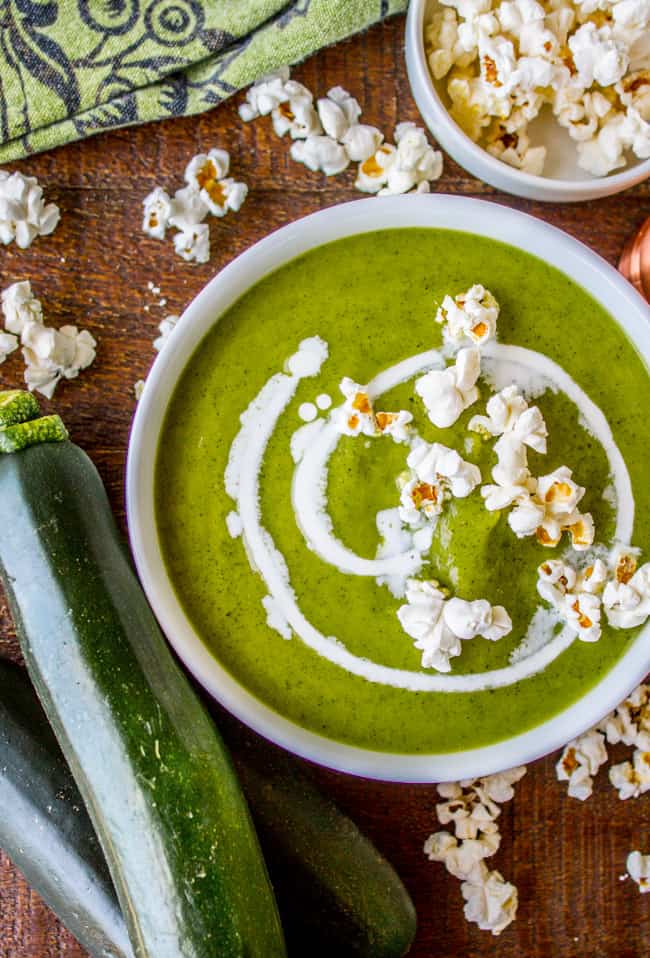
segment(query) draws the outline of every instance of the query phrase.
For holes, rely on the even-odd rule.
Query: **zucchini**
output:
[[[279,898],[282,919],[289,937],[290,955],[364,956],[398,958],[407,950],[416,929],[413,905],[395,872],[341,811],[318,791],[311,779],[293,758],[253,736],[226,716],[220,722],[233,755]],[[126,929],[103,856],[81,798],[24,670],[0,660],[0,831],[0,844],[32,885],[93,958],[132,958]]]
[[[23,422],[37,417],[40,411],[38,402],[33,394],[20,390],[8,390],[0,393],[0,428]]]
[[[393,868],[349,818],[318,790],[311,778],[284,752],[253,736],[226,717],[220,724],[234,759],[241,783],[248,800],[264,852],[272,866],[273,883],[282,916],[290,954],[343,958],[397,958],[408,952],[416,933],[416,913],[408,893]]]
[[[24,670],[0,660],[0,806],[0,845],[33,887],[93,958],[133,958],[127,932],[103,855],[91,823],[75,784]]]
[[[135,958],[275,958],[286,953],[273,894],[250,817],[227,753],[213,725],[170,652],[150,610],[121,543],[101,479],[87,456],[69,441],[38,444],[0,458],[0,572],[28,670],[87,807],[104,852],[128,927]]]
[[[17,422],[0,429],[0,453],[14,453],[33,445],[52,442],[61,442],[68,438],[68,433],[62,421],[58,415],[50,415],[27,421]]]

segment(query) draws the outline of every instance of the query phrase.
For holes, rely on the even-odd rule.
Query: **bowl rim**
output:
[[[273,711],[245,688],[213,657],[187,618],[174,591],[162,559],[155,522],[153,489],[156,451],[166,409],[177,380],[196,347],[228,307],[261,278],[302,253],[336,239],[386,228],[431,227],[465,231],[514,245],[561,269],[595,297],[613,316],[650,366],[649,309],[638,293],[611,266],[577,240],[551,225],[508,207],[471,198],[430,194],[356,200],[313,213],[274,231],[238,256],[210,281],[185,310],[173,334],[174,348],[168,346],[159,354],[148,377],[132,425],[127,458],[126,503],[131,546],[142,586],[169,642],[195,678],[237,718],[274,743],[309,760],[337,770],[374,779],[407,782],[429,782],[473,778],[532,761],[563,746],[569,740],[597,723],[629,694],[650,670],[650,654],[644,646],[650,636],[650,622],[608,674],[579,700],[541,725],[492,745],[452,753],[405,754],[376,751],[341,743],[309,731]]]
[[[486,177],[486,181],[503,189],[502,183],[508,181],[521,187],[529,197],[544,199],[543,194],[564,194],[567,201],[587,200],[600,195],[610,195],[632,187],[650,177],[650,158],[611,175],[580,180],[568,180],[531,174],[513,167],[494,157],[472,140],[451,117],[439,95],[429,71],[424,44],[424,16],[429,0],[410,0],[405,29],[407,69],[412,92],[425,121],[429,124],[428,109],[433,119],[430,124],[431,132],[437,137],[442,129],[441,144],[456,159],[455,153],[443,140],[453,140],[460,152],[468,154],[480,172],[469,169],[473,174],[482,178],[485,170],[494,175],[496,183]],[[464,166],[466,156],[457,160]],[[427,97],[426,104],[422,103],[422,97]]]

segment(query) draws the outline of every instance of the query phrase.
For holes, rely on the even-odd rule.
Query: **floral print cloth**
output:
[[[109,129],[208,110],[258,77],[282,65],[297,62],[319,48],[342,39],[407,6],[407,0],[0,0],[0,164]]]

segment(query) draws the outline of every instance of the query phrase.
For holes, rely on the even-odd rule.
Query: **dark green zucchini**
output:
[[[86,455],[69,441],[35,445],[0,458],[0,571],[28,670],[88,809],[105,854],[137,958],[272,958],[286,954],[275,903],[250,817],[227,754],[206,712],[168,650],[123,549],[99,475]]]
[[[408,952],[416,932],[416,913],[408,893],[393,868],[356,826],[334,803],[323,795],[289,755],[253,736],[227,717],[220,724],[234,760],[267,860],[272,863],[271,874],[284,925],[289,954],[314,958],[398,958]]]
[[[133,958],[126,929],[102,851],[77,788],[24,670],[0,660],[0,845],[39,894],[93,958]]]
[[[411,900],[393,869],[338,808],[318,791],[307,774],[291,757],[253,736],[232,720],[222,716],[222,726],[255,821],[276,891],[292,955],[365,956],[397,958],[406,952],[415,932],[415,914]],[[83,802],[25,672],[0,659],[0,844],[32,885],[93,958],[132,958],[127,933],[106,865]]]

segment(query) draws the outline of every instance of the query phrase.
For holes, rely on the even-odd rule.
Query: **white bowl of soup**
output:
[[[581,582],[597,560],[604,566],[622,545],[641,568],[650,549],[650,488],[647,482],[650,336],[648,306],[612,267],[567,234],[519,212],[474,199],[421,195],[356,201],[310,215],[262,239],[221,271],[188,307],[149,375],[134,421],[128,455],[127,504],[131,543],[142,585],[170,643],[201,684],[232,713],[265,737],[311,761],[359,775],[400,781],[440,781],[477,777],[529,761],[559,747],[601,719],[625,697],[650,669],[649,626],[612,626],[603,608],[598,640],[575,623],[572,594],[557,611],[537,591],[541,567],[559,560],[573,566]],[[569,465],[594,531],[588,548],[567,528],[553,546],[541,535],[515,535],[510,508],[489,511],[483,490],[493,482],[497,436],[470,424],[485,419],[490,399],[510,387],[543,416],[548,436],[544,451],[526,449],[529,473],[540,478]],[[443,304],[481,284],[500,305],[495,337],[461,347],[479,351],[480,373],[453,425],[432,422],[420,380],[458,368],[460,350],[446,339]],[[468,493],[440,474],[441,508],[425,513],[421,494],[409,500],[415,520],[403,509],[413,448],[432,448],[455,451],[475,478]],[[428,627],[453,598],[455,610],[491,610],[502,628],[463,634],[453,649]],[[426,582],[422,623],[399,612]],[[378,433],[391,420],[399,429]]]

